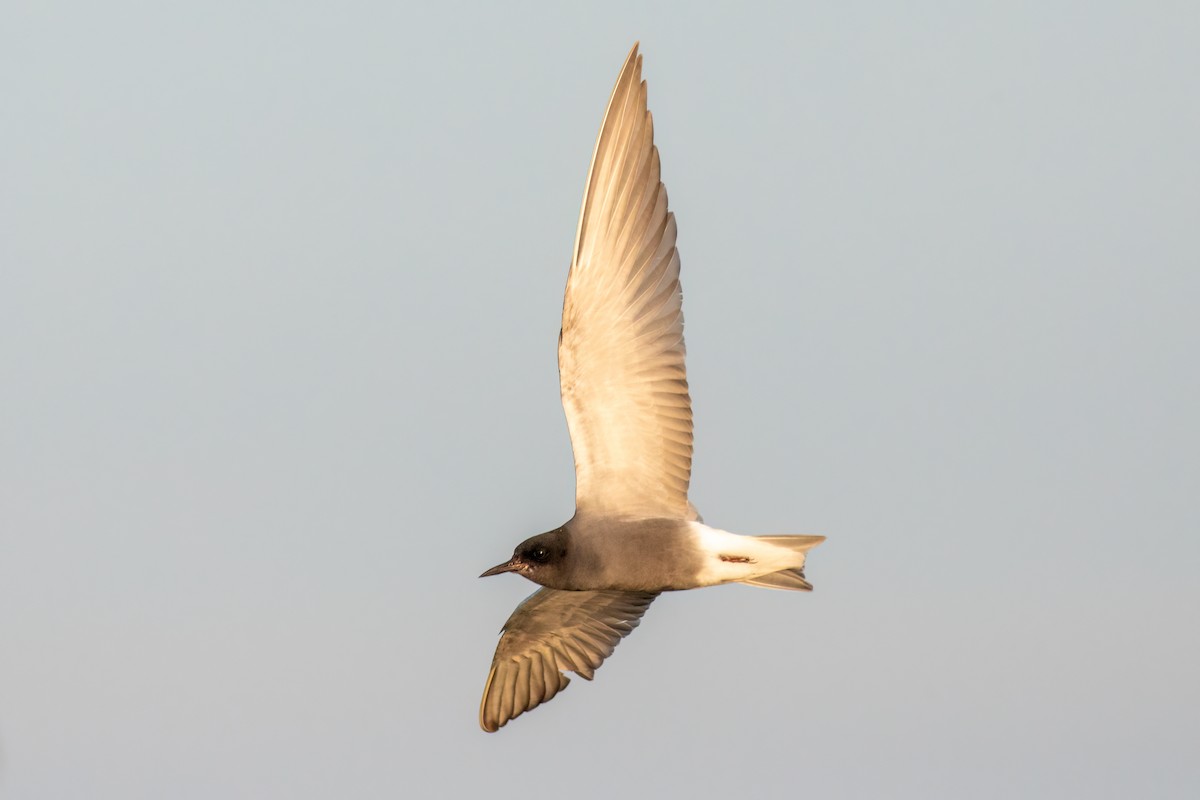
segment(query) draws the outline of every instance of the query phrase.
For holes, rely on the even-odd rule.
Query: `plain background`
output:
[[[0,791],[11,798],[241,798],[498,796],[1195,797],[1200,791],[1200,510],[1200,314],[1200,14],[1193,3],[781,4],[777,6],[500,4],[6,2],[0,16]],[[641,40],[665,179],[679,223],[697,447],[692,498],[711,524],[743,533],[826,533],[810,562],[811,596],[731,586],[663,597],[599,673],[493,736],[478,731],[476,709],[500,624],[533,586],[513,576],[476,580],[524,537],[556,526],[572,513],[572,459],[558,398],[555,352],[563,285],[588,161],[609,89],[633,40]]]

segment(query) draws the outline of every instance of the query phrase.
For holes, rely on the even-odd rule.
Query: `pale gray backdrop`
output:
[[[778,6],[502,4],[5,2],[0,15],[0,791],[10,798],[647,797],[1195,797],[1200,790],[1198,303],[1200,299],[1200,14],[1193,3],[782,4]],[[679,223],[697,440],[692,498],[711,524],[737,531],[828,534],[811,560],[812,596],[734,586],[664,597],[598,675],[493,736],[477,729],[476,708],[499,626],[531,585],[515,577],[475,579],[523,537],[555,526],[572,513],[571,455],[558,397],[555,351],[563,287],[587,164],[609,89],[633,40],[641,39],[665,178]]]

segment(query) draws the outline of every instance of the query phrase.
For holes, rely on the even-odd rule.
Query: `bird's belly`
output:
[[[662,591],[688,589],[704,585],[698,578],[704,567],[702,554],[697,549],[687,521],[679,520],[639,520],[610,526],[581,542],[576,555],[576,565],[571,576],[572,588],[636,591]]]
[[[794,554],[753,537],[736,535],[695,522],[678,520],[641,520],[608,526],[577,542],[574,567],[565,585],[556,588],[596,590],[657,591],[682,590],[745,580],[794,566]]]

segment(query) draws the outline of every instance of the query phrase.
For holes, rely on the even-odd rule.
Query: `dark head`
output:
[[[567,552],[568,534],[564,527],[527,539],[515,548],[513,556],[509,561],[485,571],[480,577],[484,577],[507,572],[515,572],[537,583],[544,585],[555,585],[565,572]]]

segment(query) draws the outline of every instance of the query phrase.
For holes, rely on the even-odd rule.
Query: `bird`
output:
[[[518,606],[503,626],[481,699],[479,722],[484,731],[495,732],[516,717],[552,699],[569,684],[568,671],[589,680],[622,639],[634,629],[658,594],[735,582],[776,589],[812,591],[804,571],[807,552],[826,538],[812,535],[743,536],[706,525],[688,497],[693,445],[691,401],[687,382],[676,221],[668,206],[642,72],[642,57],[636,42],[626,58],[606,108],[587,177],[566,286],[558,350],[561,396],[573,451],[576,480],[576,513],[565,524],[520,542],[509,560],[485,571],[480,577],[513,572],[541,586]]]

